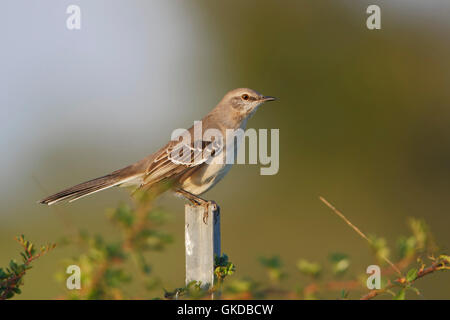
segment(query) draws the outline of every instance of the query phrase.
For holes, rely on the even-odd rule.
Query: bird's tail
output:
[[[107,175],[79,184],[59,192],[39,201],[39,203],[44,204],[51,205],[64,200],[68,200],[71,202],[91,194],[116,186],[124,184],[139,184],[139,179],[142,175],[134,170],[133,165],[116,171]]]

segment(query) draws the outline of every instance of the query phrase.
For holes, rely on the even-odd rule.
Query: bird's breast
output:
[[[232,164],[204,163],[187,178],[181,183],[181,188],[187,191],[196,195],[199,195],[207,191],[211,188],[224,177],[231,167]]]
[[[196,195],[199,195],[209,190],[225,176],[231,168],[232,164],[236,161],[237,156],[241,141],[235,142],[233,138],[228,141],[226,141],[227,147],[210,161],[204,163],[180,184],[180,187],[185,190]],[[226,163],[227,157],[226,150],[233,150],[234,159],[233,163]],[[241,125],[241,129],[245,129],[246,121],[243,121]]]

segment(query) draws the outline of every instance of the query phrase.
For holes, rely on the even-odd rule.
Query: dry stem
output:
[[[319,199],[332,210],[341,218],[352,228],[363,238],[367,241],[369,242],[369,244],[373,246],[373,244],[371,240],[358,228],[354,225],[338,210],[324,198],[320,196],[319,195]],[[387,257],[383,256],[381,257],[400,275],[402,275],[401,271],[387,258]]]

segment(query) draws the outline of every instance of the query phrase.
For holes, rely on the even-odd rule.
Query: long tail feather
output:
[[[107,175],[76,185],[72,187],[59,192],[46,198],[39,201],[39,203],[44,204],[51,205],[64,200],[68,200],[71,202],[96,192],[100,191],[116,186],[127,183],[140,177],[140,174],[134,172],[130,172],[131,166],[123,169],[119,170]]]

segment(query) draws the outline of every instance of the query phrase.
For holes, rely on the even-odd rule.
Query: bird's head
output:
[[[222,100],[222,104],[224,104],[231,107],[232,112],[236,114],[239,118],[244,119],[254,114],[258,107],[265,102],[277,100],[275,99],[277,98],[269,96],[265,96],[259,93],[254,90],[246,88],[239,88],[231,91],[226,94]]]

